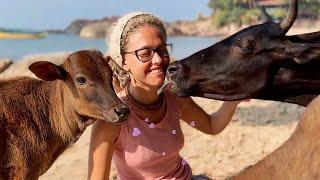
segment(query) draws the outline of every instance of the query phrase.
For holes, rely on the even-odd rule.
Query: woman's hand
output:
[[[250,99],[245,99],[243,100],[239,101],[241,102],[250,102],[252,100]]]

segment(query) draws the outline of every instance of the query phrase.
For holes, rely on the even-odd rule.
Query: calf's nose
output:
[[[130,111],[127,105],[123,104],[118,106],[114,109],[114,110],[118,117],[119,117],[119,121],[123,121],[126,120],[130,112]]]

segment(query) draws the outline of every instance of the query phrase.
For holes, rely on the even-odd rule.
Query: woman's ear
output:
[[[129,67],[128,64],[127,64],[125,59],[123,57],[123,63],[121,64],[123,64],[122,68],[127,71],[129,71]]]

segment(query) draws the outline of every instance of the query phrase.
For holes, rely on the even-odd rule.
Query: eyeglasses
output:
[[[172,44],[164,44],[166,45],[162,45],[156,48],[144,48],[138,49],[134,51],[123,52],[123,54],[134,54],[137,58],[139,60],[142,62],[146,62],[150,61],[153,57],[155,52],[157,52],[160,57],[165,60],[168,59],[170,59],[170,55],[172,50]]]

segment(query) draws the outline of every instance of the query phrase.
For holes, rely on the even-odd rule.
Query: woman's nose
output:
[[[156,64],[160,64],[164,61],[162,57],[157,53],[159,52],[154,52],[154,57],[153,55],[152,62],[154,62]]]

